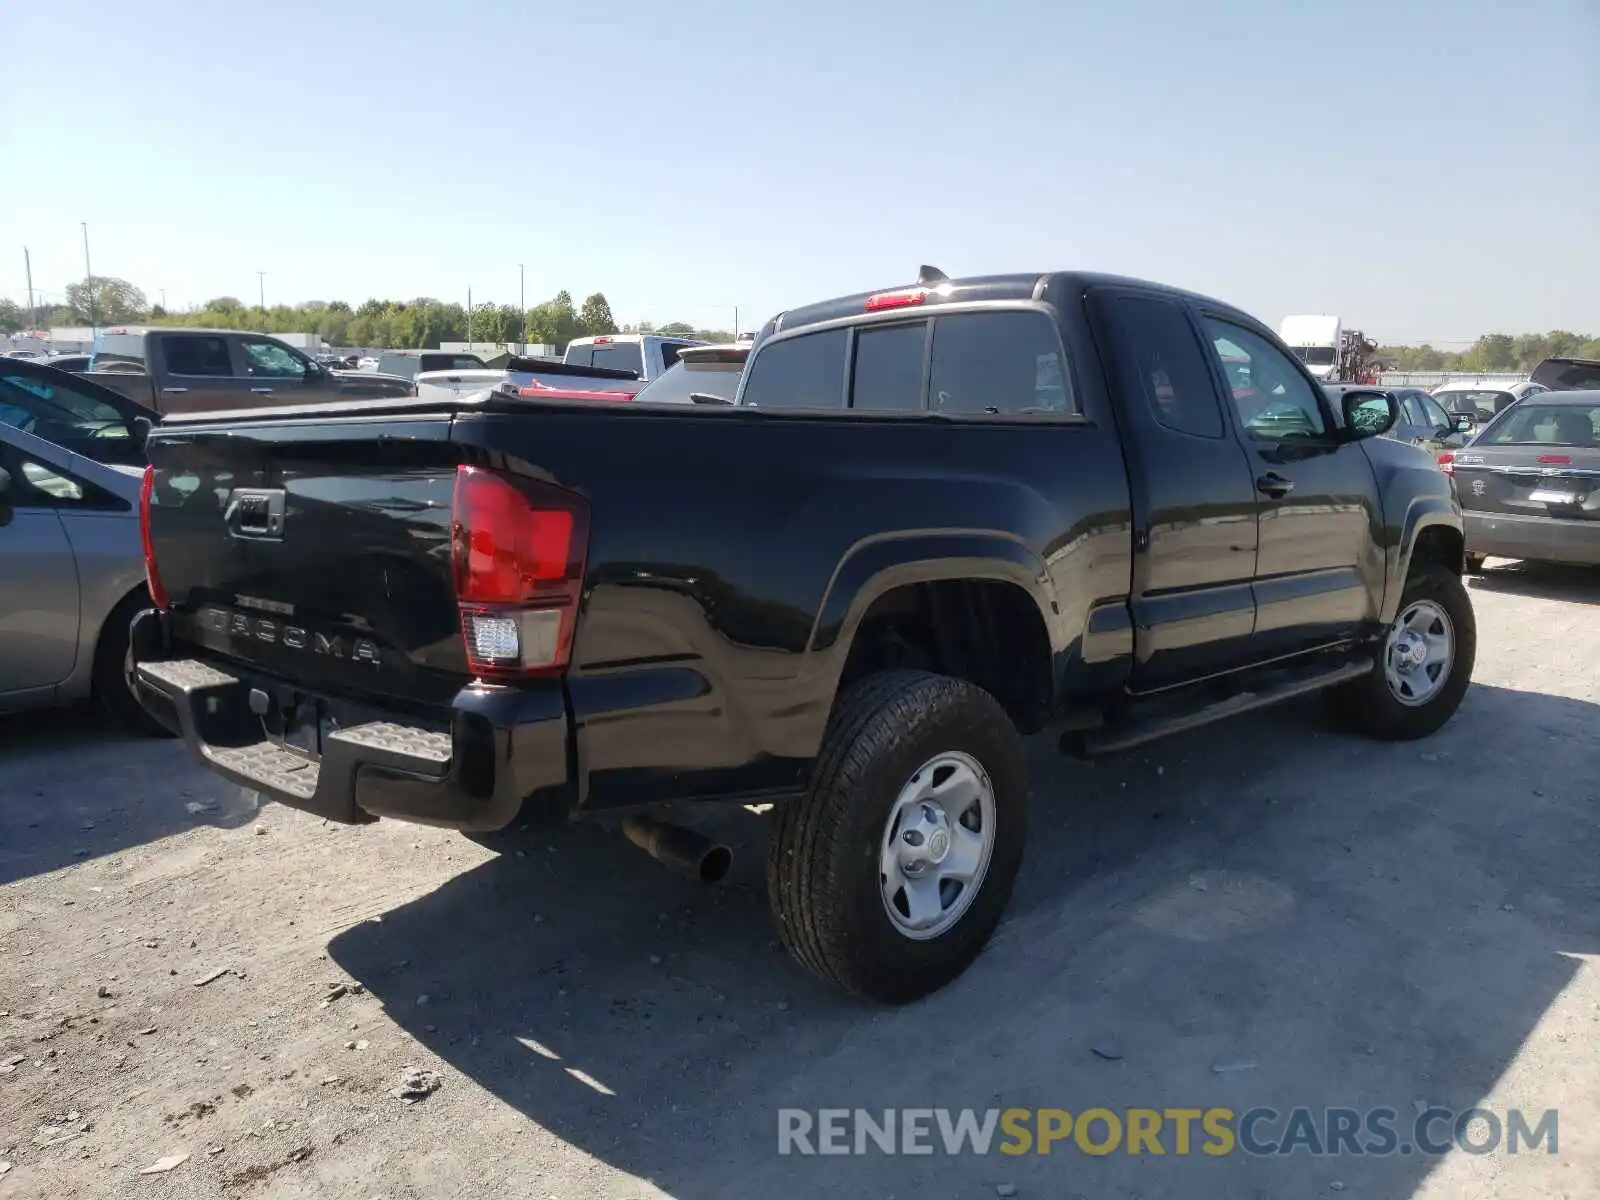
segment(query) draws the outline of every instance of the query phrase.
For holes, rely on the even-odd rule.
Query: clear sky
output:
[[[155,0],[141,5],[16,4],[4,21],[9,65],[0,114],[0,294],[24,299],[22,246],[32,249],[35,285],[54,298],[84,271],[79,221],[88,222],[95,273],[125,277],[176,308],[227,293],[252,302],[263,270],[267,301],[430,297],[518,302],[518,263],[526,264],[527,302],[603,289],[619,319],[728,326],[735,304],[746,327],[796,303],[908,281],[923,261],[955,275],[1077,266],[1140,275],[1216,294],[1275,324],[1285,312],[1333,312],[1384,340],[1467,339],[1483,331],[1600,330],[1600,0],[1210,0],[817,0],[796,4],[641,3],[543,5],[504,0]]]

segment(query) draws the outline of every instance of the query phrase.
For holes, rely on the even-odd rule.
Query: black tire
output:
[[[1389,688],[1384,669],[1385,642],[1378,644],[1373,672],[1325,693],[1330,709],[1342,726],[1381,740],[1400,741],[1419,739],[1435,732],[1453,716],[1469,687],[1475,659],[1476,639],[1475,615],[1464,582],[1445,566],[1429,563],[1412,570],[1397,610],[1398,615],[1419,600],[1432,600],[1444,610],[1454,630],[1454,653],[1445,685],[1430,700],[1418,706],[1402,703]]]
[[[126,598],[115,607],[105,620],[96,649],[92,687],[94,698],[111,717],[130,732],[147,737],[171,737],[175,735],[147,713],[134,695],[129,678],[129,628],[133,618],[139,611],[150,606],[148,598],[140,591]]]
[[[1468,575],[1482,574],[1485,560],[1485,555],[1468,553],[1464,557],[1464,573]]]
[[[769,898],[781,939],[796,959],[817,976],[854,994],[888,1004],[908,1003],[931,993],[960,975],[982,951],[997,925],[1012,894],[1026,839],[1028,780],[1021,738],[995,698],[969,682],[918,671],[890,670],[866,677],[841,697],[824,740],[809,793],[778,807],[766,866]],[[988,867],[966,912],[947,931],[924,941],[905,936],[891,920],[882,894],[879,866],[882,840],[896,797],[916,772],[938,754],[955,751],[971,757],[987,775],[993,792],[995,819]]]

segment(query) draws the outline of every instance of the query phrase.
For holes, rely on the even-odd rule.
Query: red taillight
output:
[[[1454,471],[1454,462],[1455,456],[1453,452],[1443,452],[1438,455],[1437,464],[1440,470],[1447,475],[1453,475]]]
[[[470,466],[460,466],[455,480],[452,521],[452,566],[467,659],[474,673],[485,676],[520,676],[558,671],[568,665],[582,585],[587,542],[587,507],[579,497],[548,485]]]
[[[864,311],[869,312],[920,305],[926,302],[930,289],[923,286],[880,293],[869,296],[864,303]]]
[[[1536,459],[1537,463],[1544,465],[1571,465],[1574,459],[1569,455],[1560,455],[1550,454],[1548,455],[1539,455]]]
[[[147,465],[144,472],[139,498],[139,518],[142,547],[148,592],[152,602],[158,609],[167,610],[170,606],[170,601],[160,578],[154,554],[151,526],[151,513],[154,479],[154,465]]]
[[[613,340],[611,337],[602,337],[594,337],[591,344],[596,345],[607,345],[612,344]]]

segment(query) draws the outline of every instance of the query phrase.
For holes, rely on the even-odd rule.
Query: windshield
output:
[[[1474,445],[1559,445],[1589,448],[1600,445],[1600,405],[1560,405],[1535,403],[1520,406],[1478,438]]]
[[[1336,357],[1334,348],[1327,346],[1302,346],[1293,348],[1296,355],[1306,364],[1315,366],[1332,365]]]
[[[1511,405],[1516,399],[1511,393],[1499,390],[1467,390],[1436,393],[1435,397],[1452,413],[1464,413],[1473,415],[1481,419],[1491,418]]]

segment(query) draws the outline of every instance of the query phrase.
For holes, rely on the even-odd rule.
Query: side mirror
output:
[[[1352,390],[1342,393],[1341,402],[1345,429],[1349,438],[1357,439],[1381,435],[1393,428],[1399,418],[1399,406],[1394,397],[1387,392],[1375,390],[1368,391]]]
[[[695,405],[731,405],[732,401],[724,397],[709,393],[695,392],[688,397]]]

